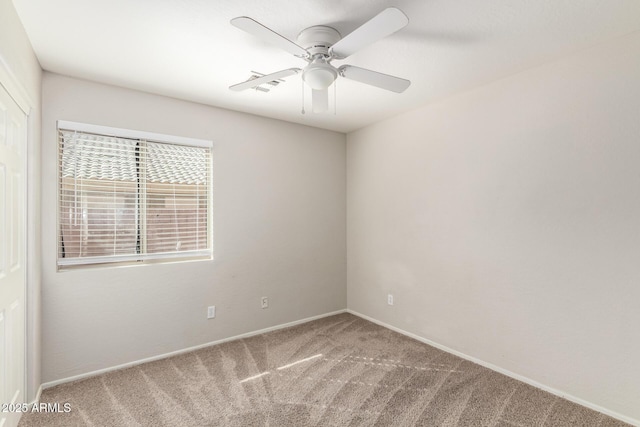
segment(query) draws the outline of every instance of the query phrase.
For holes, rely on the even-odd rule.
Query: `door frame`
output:
[[[24,228],[24,240],[22,248],[25,265],[24,314],[25,334],[24,347],[24,360],[25,374],[23,380],[23,387],[27,403],[34,403],[39,401],[41,390],[40,379],[36,374],[40,369],[40,355],[35,353],[36,349],[40,347],[39,326],[40,315],[37,305],[40,280],[39,265],[31,260],[39,260],[39,252],[37,248],[38,236],[35,235],[35,221],[40,217],[37,211],[39,204],[35,197],[38,193],[39,183],[39,171],[34,169],[39,166],[33,163],[31,157],[33,152],[39,152],[37,145],[37,126],[32,113],[36,105],[3,57],[0,54],[0,85],[10,96],[24,113],[27,119],[26,140],[26,146],[24,151],[25,191],[23,210],[26,216]]]

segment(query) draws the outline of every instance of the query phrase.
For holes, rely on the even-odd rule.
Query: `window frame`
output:
[[[107,268],[130,265],[143,265],[195,261],[209,261],[214,259],[213,228],[213,141],[158,133],[82,123],[57,119],[56,126],[57,143],[56,170],[57,175],[56,180],[56,263],[57,271],[64,271],[82,268],[94,268],[98,267]],[[147,142],[205,148],[209,150],[207,201],[206,207],[207,211],[207,248],[192,252],[199,252],[203,254],[189,254],[181,255],[179,251],[149,255],[140,253],[115,257],[110,256],[79,258],[71,258],[63,263],[60,255],[62,226],[61,221],[61,202],[62,178],[60,161],[62,154],[60,131],[82,132],[107,137],[122,138]],[[136,215],[141,216],[144,209],[140,205],[136,209]]]

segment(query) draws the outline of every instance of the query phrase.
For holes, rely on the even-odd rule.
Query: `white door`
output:
[[[0,84],[0,403],[5,410],[14,408],[6,405],[19,405],[25,402],[25,290],[26,286],[25,261],[25,244],[26,240],[25,223],[26,188],[25,184],[26,168],[25,156],[26,151],[27,117]],[[0,412],[0,427],[15,427],[20,419],[20,412]]]

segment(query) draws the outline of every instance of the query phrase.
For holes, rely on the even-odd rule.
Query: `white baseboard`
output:
[[[347,312],[347,309],[336,311],[306,318],[250,332],[218,340],[174,351],[110,367],[89,372],[41,384],[36,401],[39,401],[41,391],[58,385],[83,379],[126,368],[186,353],[231,341],[245,338],[269,332],[294,326],[312,321],[331,316]]]
[[[414,339],[477,364],[532,386],[543,390],[572,402],[591,409],[632,425],[640,427],[640,420],[631,418],[566,393],[505,369],[450,348],[415,334],[408,332],[365,315],[350,309],[345,310],[349,313]]]
[[[43,389],[43,387],[41,384],[40,387],[39,387],[35,397],[29,404],[28,402],[29,408],[33,408],[34,406],[39,405],[40,400]]]

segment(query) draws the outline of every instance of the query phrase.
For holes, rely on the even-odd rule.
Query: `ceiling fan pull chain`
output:
[[[337,90],[336,88],[337,84],[337,80],[333,82],[334,88],[334,115],[337,115]]]
[[[301,114],[305,115],[304,102],[304,82],[301,78],[302,99],[302,105]]]

